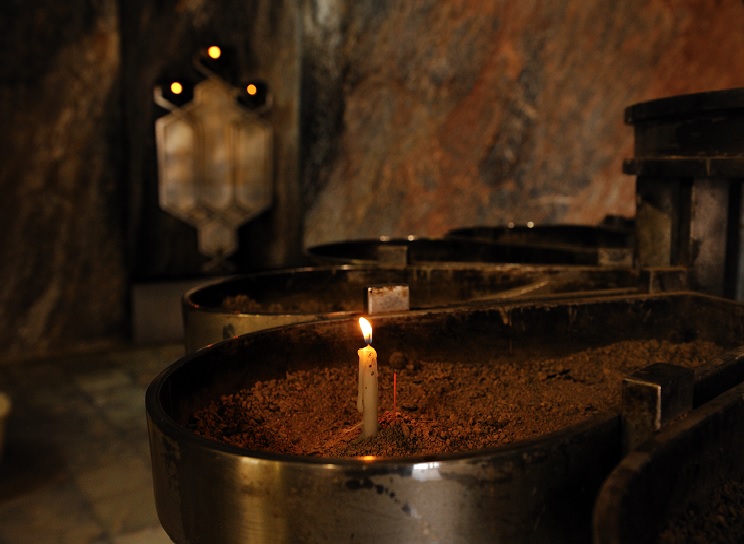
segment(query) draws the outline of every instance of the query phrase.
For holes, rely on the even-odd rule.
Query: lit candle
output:
[[[357,410],[362,413],[362,437],[366,438],[376,434],[378,427],[378,387],[377,364],[377,354],[370,344],[372,339],[372,328],[369,322],[364,318],[360,318],[359,322],[367,346],[358,350],[359,362],[358,396],[357,403]]]

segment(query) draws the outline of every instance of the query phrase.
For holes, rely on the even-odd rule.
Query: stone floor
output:
[[[13,406],[7,425],[5,447],[0,465],[0,544],[50,543],[71,544],[170,544],[170,540],[160,526],[154,506],[144,400],[145,391],[152,378],[183,354],[181,344],[166,344],[152,347],[130,347],[99,353],[65,356],[0,364],[0,390],[11,395]]]

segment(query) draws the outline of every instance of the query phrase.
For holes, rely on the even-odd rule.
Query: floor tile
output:
[[[0,388],[10,394],[14,405],[8,422],[5,451],[0,463],[0,544],[52,543],[71,544],[172,544],[158,522],[154,501],[145,408],[145,390],[155,376],[183,354],[182,345],[126,347],[112,351],[22,361],[0,365]]]
[[[73,485],[64,478],[56,478],[41,487],[34,489],[32,493],[19,495],[3,501],[0,505],[0,540],[13,544],[57,543],[62,544],[78,544],[90,542],[104,534],[105,529],[95,515],[89,504]]]
[[[78,387],[85,392],[92,395],[103,394],[131,384],[131,377],[124,370],[116,368],[110,369],[100,369],[100,368],[75,375],[74,379]]]
[[[145,461],[129,452],[112,452],[105,460],[100,460],[93,466],[81,470],[75,475],[75,479],[82,492],[93,502],[99,499],[127,495],[133,490],[142,490],[152,488],[151,467]]]

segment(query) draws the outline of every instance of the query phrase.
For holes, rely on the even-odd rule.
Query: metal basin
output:
[[[600,265],[600,257],[596,248],[574,247],[556,247],[514,243],[500,243],[460,238],[422,238],[410,237],[398,239],[387,238],[345,241],[318,245],[306,249],[305,253],[311,264],[379,264],[387,266],[396,265],[402,266],[429,263],[506,263],[556,265]]]
[[[619,413],[604,413],[587,422],[536,439],[487,450],[421,457],[338,459],[281,455],[235,448],[194,435],[187,427],[191,413],[214,397],[297,369],[348,363],[357,350],[358,326],[353,318],[299,324],[240,336],[189,354],[162,372],[147,389],[146,402],[157,510],[165,531],[176,543],[301,542],[413,543],[534,542],[590,542],[592,506],[601,484],[622,456]],[[654,296],[612,297],[564,302],[516,303],[474,308],[423,310],[375,318],[375,346],[379,354],[402,352],[420,361],[461,360],[465,348],[468,360],[486,362],[493,352],[559,354],[625,339],[661,338],[683,340],[701,338],[729,346],[744,336],[744,310],[735,302],[692,294]]]
[[[599,226],[564,224],[542,225],[483,226],[463,227],[450,230],[447,234],[446,238],[472,240],[502,244],[520,245],[528,247],[562,249],[580,251],[590,254],[595,253],[597,264],[607,265],[614,264],[632,265],[634,242],[634,232],[632,228],[604,225]]]
[[[331,267],[284,270],[240,276],[203,285],[185,292],[182,305],[186,350],[190,352],[203,346],[242,334],[292,323],[352,316],[366,312],[367,287],[379,285],[408,285],[411,309],[426,309],[466,303],[482,303],[491,301],[540,298],[581,292],[585,296],[615,292],[631,293],[638,290],[639,276],[637,271],[622,267],[541,266],[523,265],[481,265],[464,263],[459,265],[422,265],[399,268],[383,268],[346,265]],[[247,309],[226,306],[225,301],[232,297],[245,297],[253,304]]]
[[[690,269],[691,287],[695,291],[744,300],[744,247],[741,242],[741,227],[743,219],[741,194],[744,175],[744,87],[660,98],[628,106],[624,113],[626,124],[632,125],[634,134],[634,155],[623,162],[623,173],[636,176],[636,264],[643,267],[684,266]]]

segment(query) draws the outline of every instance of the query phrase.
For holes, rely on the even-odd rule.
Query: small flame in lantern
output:
[[[216,60],[217,59],[221,56],[221,50],[218,46],[212,45],[214,46],[210,46],[207,50],[207,53],[209,57]]]
[[[372,339],[372,329],[371,325],[367,319],[360,317],[359,322],[365,342],[370,346]]]

